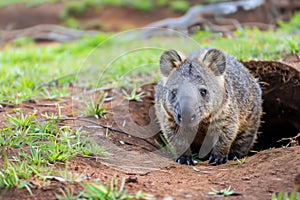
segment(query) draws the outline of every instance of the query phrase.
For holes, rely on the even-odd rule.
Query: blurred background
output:
[[[175,0],[171,1],[163,0],[151,0],[147,1],[139,0],[84,0],[80,1],[62,0],[14,0],[10,1],[0,0],[0,30],[8,30],[21,29],[40,24],[55,24],[78,29],[90,29],[108,32],[113,31],[120,31],[132,28],[143,27],[151,23],[167,18],[171,18],[183,16],[191,7],[226,3],[231,1],[216,0],[190,0],[186,1],[182,0]],[[288,21],[293,14],[300,9],[300,2],[296,0],[271,0],[251,1],[243,0],[238,2],[255,3],[258,5],[248,10],[238,7],[236,11],[226,14],[219,12],[200,12],[201,18],[206,19],[213,24],[224,25],[224,22],[217,22],[216,18],[238,20],[233,23],[240,23],[241,25],[254,26],[264,29],[268,29],[269,27],[278,25],[278,21]],[[208,22],[202,22],[198,28],[204,29]],[[223,10],[231,10],[224,6]],[[239,1],[232,1],[232,4]]]

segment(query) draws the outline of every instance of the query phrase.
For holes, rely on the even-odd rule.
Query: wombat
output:
[[[177,155],[176,161],[181,164],[194,165],[191,148],[198,150],[203,147],[205,153],[202,157],[207,158],[210,164],[215,165],[226,163],[228,159],[240,158],[248,154],[256,139],[262,113],[262,94],[261,89],[257,81],[242,64],[233,57],[228,55],[217,49],[201,49],[186,56],[181,52],[174,50],[165,51],[160,58],[160,66],[161,78],[156,86],[155,97],[155,111],[162,131],[166,139]]]

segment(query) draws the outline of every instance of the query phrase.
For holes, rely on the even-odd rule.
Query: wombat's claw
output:
[[[238,154],[231,154],[233,153],[229,154],[228,159],[230,160],[234,160],[235,161],[241,159],[241,156]]]
[[[181,164],[194,165],[194,162],[191,156],[182,156],[177,159],[176,160],[177,163]]]
[[[212,165],[217,165],[226,163],[228,159],[228,155],[216,155],[212,154],[209,158],[209,162],[208,163]]]

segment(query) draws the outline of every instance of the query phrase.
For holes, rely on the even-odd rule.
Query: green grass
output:
[[[114,200],[120,200],[139,199],[149,197],[149,195],[141,192],[140,191],[135,194],[128,194],[126,190],[124,189],[125,183],[125,179],[123,178],[119,186],[118,179],[114,178],[113,178],[108,186],[101,184],[94,183],[82,185],[84,187],[84,191],[82,195],[84,197],[87,199],[93,199]]]
[[[148,11],[153,9],[154,7],[153,1],[141,1],[135,0],[137,1],[129,1],[131,2],[130,5],[132,7],[138,10],[143,11]]]
[[[246,161],[247,157],[243,157],[242,159],[236,159],[236,162],[231,164],[232,165],[242,165],[246,164]]]
[[[299,25],[300,16],[300,12],[296,12],[290,20],[289,22],[285,22],[280,20],[278,21],[278,25],[282,28],[278,31],[281,32],[287,32],[297,34],[299,34],[300,24]]]
[[[293,190],[290,194],[286,192],[284,192],[282,191],[276,194],[272,194],[271,199],[272,200],[300,200],[300,193],[295,190],[297,189]]]
[[[179,156],[177,154],[176,150],[169,144],[167,140],[163,134],[161,134],[159,135],[161,140],[163,144],[158,143],[158,145],[163,152],[164,154],[168,156],[174,160],[176,160]],[[198,157],[198,154],[197,155]]]
[[[90,100],[85,102],[86,107],[85,105],[84,109],[86,116],[93,116],[97,118],[104,118],[105,112],[107,108],[102,104],[105,102],[107,95],[107,93],[102,93],[94,100],[91,96],[91,98]]]
[[[294,44],[300,41],[299,37],[291,36],[291,33],[284,32],[275,32],[271,30],[263,32],[257,29],[251,30],[247,28],[241,29],[234,32],[234,33],[237,36],[231,39],[225,38],[221,36],[215,35],[209,37],[215,37],[215,39],[207,42],[208,38],[207,36],[212,34],[208,32],[198,32],[194,38],[200,42],[205,47],[215,47],[223,50],[229,54],[236,56],[240,60],[260,59],[265,60],[269,59],[276,60],[281,59],[287,54],[293,51],[296,48],[291,47],[290,40],[286,38],[292,38]]]
[[[61,190],[61,194],[56,194],[56,198],[60,200],[82,199],[89,199],[110,200],[118,200],[143,199],[147,199],[152,197],[151,195],[144,193],[140,191],[134,194],[131,194],[127,192],[128,191],[124,189],[125,184],[125,180],[126,179],[122,178],[120,185],[116,177],[113,177],[109,183],[108,185],[105,185],[96,181],[95,182],[85,183],[80,183],[83,188],[83,189],[80,193],[76,194],[75,193],[73,189],[69,189],[67,188],[63,190]]]
[[[188,2],[187,1],[179,0],[175,0],[177,1],[172,1],[170,2],[170,6],[171,10],[175,11],[176,12],[184,12],[188,10],[190,6]]]
[[[65,19],[63,25],[70,28],[77,29],[82,29],[82,26],[81,25],[76,18],[72,17],[64,17]]]
[[[44,184],[46,184],[48,175],[58,175],[70,184],[83,181],[82,176],[68,173],[67,160],[77,155],[88,156],[105,156],[105,150],[100,147],[79,129],[75,130],[68,126],[64,126],[60,127],[58,123],[60,118],[60,110],[57,115],[52,116],[44,115],[43,119],[38,118],[35,114],[25,115],[21,112],[15,116],[7,115],[5,124],[6,128],[0,129],[0,156],[3,160],[0,171],[0,188],[9,188],[13,187],[20,188],[26,188],[29,193],[32,194],[30,178],[33,177],[40,180]],[[51,164],[66,162],[65,172],[52,170]],[[111,191],[107,189],[111,195],[115,195],[115,193],[121,197],[128,197],[122,199],[130,199],[126,192],[122,187],[120,191],[115,190]],[[14,155],[7,155],[10,148],[14,153]],[[101,185],[103,190],[107,186]],[[99,194],[98,198],[101,198],[101,194]],[[138,195],[143,193],[138,193]]]
[[[137,93],[137,89],[135,86],[131,91],[130,93],[127,93],[126,90],[122,90],[123,96],[123,97],[129,101],[142,101],[142,98],[145,93],[144,91],[143,91],[139,93]]]
[[[50,164],[54,164],[57,162],[66,162],[71,157],[78,155],[104,155],[105,151],[98,146],[98,150],[96,152],[95,145],[79,130],[81,129],[75,130],[68,126],[59,127],[58,123],[60,116],[45,116],[44,119],[39,119],[34,115],[36,114],[24,115],[20,113],[15,116],[6,115],[6,127],[0,130],[0,140],[1,146],[0,151],[0,155],[3,159],[2,168],[0,171],[0,176],[3,176],[0,180],[0,188],[5,187],[19,186],[33,174],[38,175],[45,172],[51,173],[51,170],[46,168]],[[12,156],[7,154],[7,149],[15,149],[16,155]]]
[[[84,59],[95,46],[110,36],[108,35],[99,34],[99,35],[92,39],[90,38],[86,38],[76,43],[50,46],[48,47],[36,47],[31,44],[16,48],[8,45],[0,52],[0,74],[1,81],[0,86],[0,103],[4,104],[10,102],[17,104],[27,99],[45,97],[47,97],[51,99],[69,96],[70,94],[65,87],[75,80],[77,71],[81,66]],[[53,82],[54,79],[58,81]]]
[[[16,163],[9,163],[5,168],[0,171],[0,188],[9,188],[14,186],[18,188],[27,188],[27,189],[31,195],[32,193],[30,187],[30,183],[26,181],[34,172],[33,168],[28,163],[24,162],[20,162]]]
[[[186,45],[181,41],[172,43],[172,39],[165,39],[162,44],[162,39],[158,38],[147,41],[132,40],[122,41],[122,36],[113,36],[111,39],[111,34],[100,34],[94,37],[86,37],[80,40],[70,43],[45,47],[45,46],[36,47],[34,44],[25,42],[21,46],[7,45],[0,53],[0,104],[18,104],[25,100],[43,97],[54,99],[62,98],[73,94],[66,90],[70,83],[78,82],[78,85],[89,87],[104,87],[136,85],[140,85],[142,82],[134,77],[153,77],[154,81],[158,79],[158,60],[160,55],[164,49],[176,48],[186,53],[195,49],[202,47],[212,47],[219,48],[241,60],[258,59],[271,59],[275,60],[282,59],[286,54],[299,52],[299,46],[300,40],[298,36],[289,32],[291,30],[285,25],[276,32],[272,30],[264,32],[257,29],[251,30],[247,28],[238,30],[234,32],[235,37],[231,38],[225,38],[207,31],[199,31],[191,38],[195,41],[188,40]],[[101,48],[94,49],[99,43]]]
[[[124,178],[122,179],[120,185],[116,177],[113,177],[107,186],[98,182],[85,183],[81,183],[82,188],[83,186],[83,191],[75,195],[74,191],[73,189],[69,189],[61,190],[61,194],[56,194],[56,198],[60,200],[86,199],[108,200],[120,200],[141,199],[148,199],[152,198],[152,196],[148,194],[138,191],[137,193],[133,194],[128,193],[124,188],[125,184],[125,180]]]
[[[229,187],[224,189],[218,190],[217,190],[213,188],[211,188],[212,191],[207,194],[214,195],[220,195],[225,197],[228,196],[234,195],[235,193],[232,189],[231,191],[231,187]]]

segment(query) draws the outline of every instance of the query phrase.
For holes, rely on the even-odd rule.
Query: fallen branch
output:
[[[73,29],[57,25],[45,24],[41,24],[43,25],[38,25],[31,27],[23,29],[11,30],[10,31],[4,30],[0,30],[0,44],[8,42],[16,39],[20,37],[27,37],[32,39],[36,41],[41,40],[51,41],[62,42],[66,42],[80,38],[84,36],[85,35],[92,36],[98,33],[98,31],[94,31],[90,30],[89,31]]]
[[[214,17],[231,14],[236,12],[240,8],[246,10],[250,10],[260,6],[264,3],[264,0],[239,0],[241,1],[227,2],[219,3],[207,5],[201,6],[203,5],[191,7],[186,13],[186,14],[181,17],[177,18],[171,18],[152,23],[146,26],[146,28],[155,28],[153,29],[146,29],[146,30],[143,36],[146,38],[152,37],[158,30],[157,29],[165,28],[166,29],[176,30],[187,34],[191,28],[197,25],[202,24],[206,24],[209,26],[213,25],[206,18],[210,17]]]

